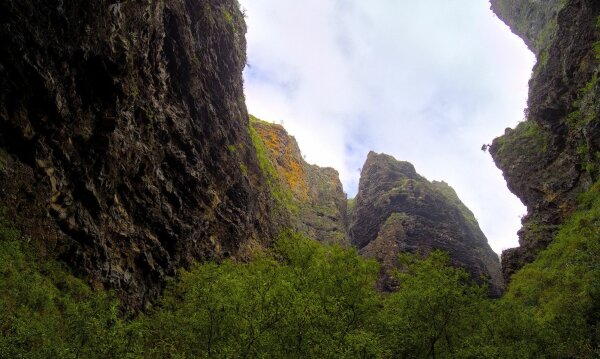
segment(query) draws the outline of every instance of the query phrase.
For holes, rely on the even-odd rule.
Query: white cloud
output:
[[[388,153],[399,159],[412,162],[420,173],[430,179],[444,180],[454,187],[463,201],[475,214],[493,249],[497,251],[517,245],[516,232],[520,226],[519,216],[526,211],[517,198],[510,193],[488,154],[481,151],[480,147],[502,133],[507,126],[514,126],[522,117],[533,58],[521,41],[491,13],[488,3],[465,0],[392,1],[324,0],[242,0],[241,5],[246,10],[248,27],[248,67],[245,73],[245,88],[249,111],[262,119],[277,122],[283,121],[287,130],[296,137],[308,161],[338,169],[346,191],[352,196],[357,190],[359,170],[369,150]]]

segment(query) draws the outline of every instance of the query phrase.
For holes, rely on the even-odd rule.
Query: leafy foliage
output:
[[[401,288],[395,293],[380,293],[374,288],[380,267],[374,262],[365,260],[353,249],[324,245],[294,233],[285,233],[270,250],[245,263],[232,261],[199,264],[172,281],[157,306],[148,313],[126,320],[109,293],[92,290],[55,261],[37,257],[4,218],[0,215],[0,358],[50,357],[63,358],[89,357],[198,358],[590,358],[598,356],[600,299],[600,183],[581,197],[581,206],[561,229],[553,244],[534,261],[515,275],[505,296],[498,300],[486,298],[486,288],[472,285],[465,271],[448,265],[448,255],[434,251],[427,259],[405,254],[399,257],[401,265],[396,275]]]
[[[0,358],[64,358],[93,357],[118,357],[125,354],[125,343],[122,335],[123,323],[118,314],[118,302],[112,299],[107,292],[93,292],[86,284],[72,276],[56,262],[36,260],[30,253],[29,247],[16,240],[1,240],[0,245]]]
[[[146,343],[152,353],[160,357],[177,353],[201,357],[277,357],[284,358],[327,357],[355,357],[356,350],[368,350],[370,337],[362,330],[377,309],[377,296],[374,287],[378,267],[373,263],[362,260],[354,250],[321,246],[315,242],[291,234],[288,238],[280,240],[270,256],[263,255],[249,263],[236,263],[229,261],[218,265],[213,263],[202,265],[182,274],[179,281],[168,289],[159,309],[146,320],[150,342]]]
[[[429,258],[423,260],[407,254],[401,255],[400,260],[404,270],[397,274],[401,284],[399,291],[390,295],[385,302],[384,308],[380,314],[380,321],[385,328],[381,333],[387,337],[385,342],[388,352],[400,357],[436,357],[445,353],[451,357],[463,345],[472,324],[477,323],[480,305],[485,299],[485,288],[468,285],[468,275],[464,270],[448,267],[448,256],[444,253],[434,251]]]
[[[600,354],[600,231],[600,183],[596,183],[590,190],[582,195],[580,207],[562,227],[553,243],[541,253],[536,261],[526,266],[514,276],[505,300],[512,303],[517,303],[528,308],[543,327],[549,349],[559,357],[593,357]]]

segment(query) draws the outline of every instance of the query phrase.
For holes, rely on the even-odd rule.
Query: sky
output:
[[[266,121],[280,123],[296,138],[307,162],[338,169],[346,193],[350,198],[356,195],[361,168],[370,150],[389,154],[400,160],[411,162],[419,173],[430,180],[442,180],[450,184],[475,215],[492,248],[497,252],[518,245],[517,231],[526,208],[508,189],[500,171],[495,166],[490,155],[480,148],[522,120],[527,96],[527,85],[535,58],[522,41],[489,10],[489,2],[484,0],[239,0],[247,21],[247,64],[244,74],[245,97],[250,113]]]

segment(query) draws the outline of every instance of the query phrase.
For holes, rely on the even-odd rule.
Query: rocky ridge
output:
[[[538,60],[529,83],[529,95],[525,120],[514,129],[507,129],[504,135],[494,140],[490,151],[498,167],[502,170],[509,187],[527,206],[528,211],[519,234],[520,247],[504,251],[502,255],[503,272],[506,278],[536,257],[537,253],[551,243],[560,225],[570,216],[576,205],[578,194],[586,190],[600,178],[600,85],[597,80],[600,69],[600,2],[592,0],[551,1],[547,2],[529,1],[492,0],[492,8],[530,47],[536,54]]]
[[[363,256],[376,259],[383,264],[380,284],[384,289],[393,290],[395,285],[389,274],[398,264],[397,255],[404,252],[426,254],[434,250],[448,251],[452,265],[464,267],[478,283],[488,282],[491,295],[500,295],[503,289],[503,284],[498,256],[491,249],[474,216],[462,203],[452,188],[444,182],[430,182],[418,174],[411,163],[396,160],[388,155],[370,152],[362,169],[359,188],[349,230],[352,242]]]
[[[378,260],[382,265],[380,288],[384,290],[394,290],[396,285],[389,274],[398,266],[398,254],[407,252],[425,255],[434,250],[442,250],[449,253],[453,265],[463,267],[480,283],[488,283],[492,296],[500,295],[503,289],[499,258],[489,246],[472,212],[465,207],[452,188],[443,182],[430,182],[418,174],[411,163],[399,161],[388,155],[370,152],[362,169],[358,194],[349,207],[336,170],[306,164],[297,143],[282,126],[254,119],[251,124],[260,141],[260,147],[264,146],[269,164],[273,165],[264,172],[272,172],[276,180],[275,196],[284,210],[286,222],[295,230],[323,242],[355,246],[363,256]]]
[[[255,142],[259,142],[256,149],[260,152],[263,148],[268,162],[265,171],[273,176],[276,183],[271,185],[272,191],[279,204],[281,214],[285,219],[282,227],[288,227],[293,230],[325,243],[347,246],[350,244],[347,233],[347,200],[337,171],[332,168],[324,168],[309,164],[305,161],[294,137],[289,135],[283,126],[259,120],[251,116],[251,126],[256,135]]]

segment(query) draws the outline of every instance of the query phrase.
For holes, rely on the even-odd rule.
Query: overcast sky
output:
[[[264,120],[284,124],[289,133],[295,136],[308,162],[333,167],[339,171],[345,190],[351,198],[356,194],[360,170],[369,150],[386,153],[414,164],[418,172],[430,180],[444,180],[454,188],[463,201],[474,213],[495,252],[517,245],[517,231],[525,209],[519,200],[509,192],[500,171],[496,168],[489,154],[480,148],[522,120],[527,94],[527,84],[535,58],[523,44],[489,9],[489,2],[481,0],[239,0],[247,16],[248,65],[244,73],[245,91],[249,112]]]

